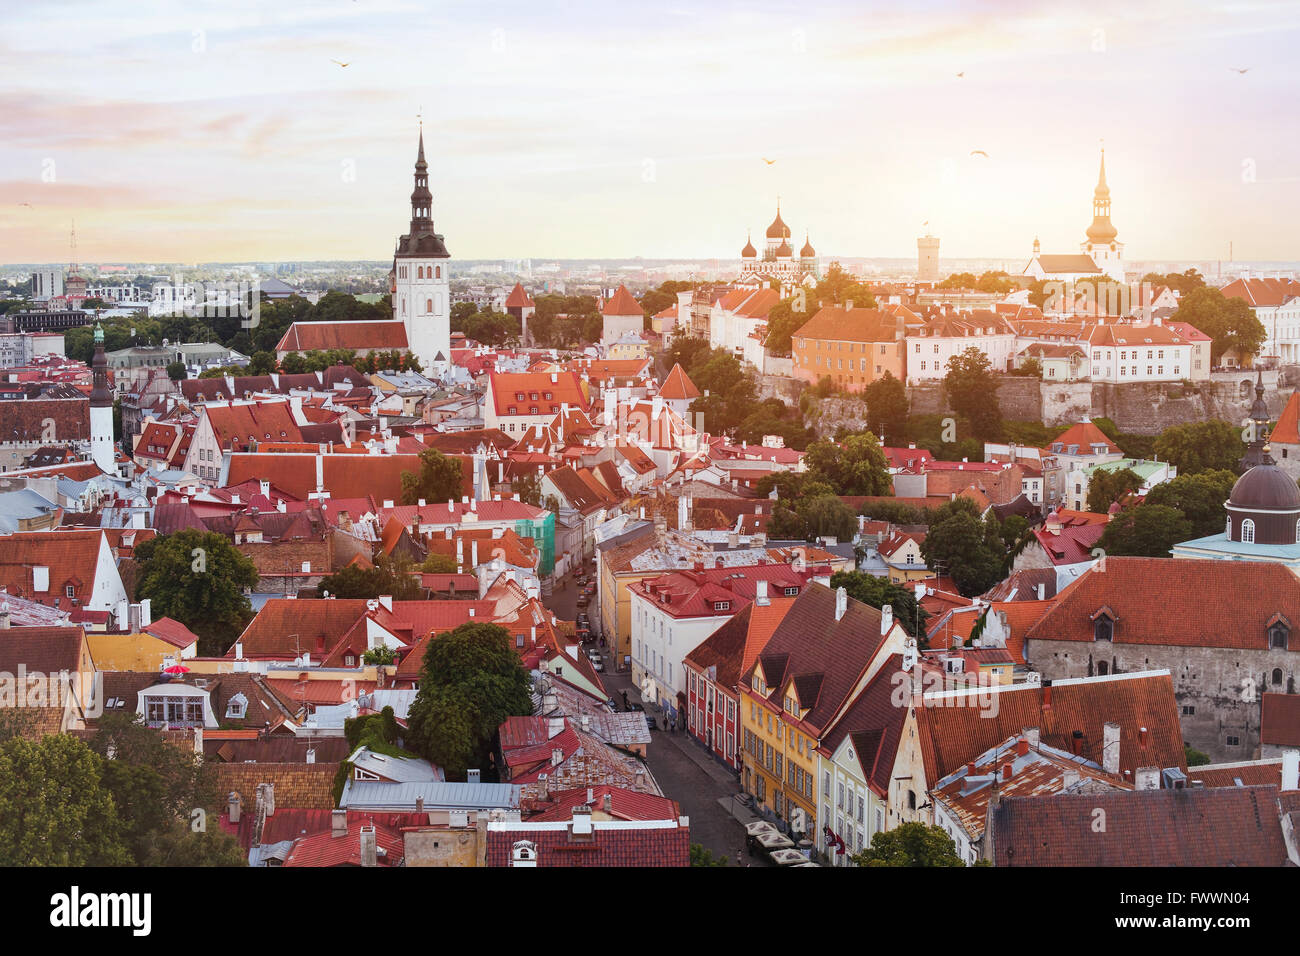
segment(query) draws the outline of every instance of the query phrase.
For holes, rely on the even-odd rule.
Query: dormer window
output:
[[[246,716],[247,708],[247,699],[241,692],[229,699],[225,716],[230,719],[242,719]]]
[[[1108,612],[1103,611],[1094,618],[1094,640],[1099,641],[1112,641],[1114,630],[1114,619]]]
[[[350,668],[356,666],[356,657],[352,654],[348,654],[344,656],[344,662],[345,666]]]
[[[796,717],[796,719],[799,715],[798,703],[794,698],[789,696],[785,698],[784,705],[786,712]]]
[[[715,612],[729,611],[730,607],[730,602],[726,601],[715,602],[714,607]]]
[[[1288,650],[1289,629],[1285,623],[1281,622],[1277,622],[1269,627],[1269,649]]]
[[[755,673],[751,681],[752,691],[761,695],[766,696],[767,690],[764,680],[759,674]]]

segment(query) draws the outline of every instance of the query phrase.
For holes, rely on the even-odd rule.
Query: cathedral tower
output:
[[[408,233],[398,239],[393,268],[394,284],[393,301],[394,317],[405,325],[409,347],[426,371],[432,371],[435,362],[450,362],[450,322],[449,253],[444,244],[444,237],[435,231],[431,213],[432,196],[428,186],[428,169],[421,130],[414,172],[414,189],[411,195],[411,216]]]

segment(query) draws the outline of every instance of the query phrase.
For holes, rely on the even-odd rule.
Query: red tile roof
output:
[[[644,311],[624,285],[620,285],[614,294],[601,310],[603,315],[624,317],[644,315]]]
[[[1300,295],[1300,282],[1287,278],[1239,278],[1225,286],[1220,290],[1224,297],[1242,299],[1253,307],[1277,307]]]
[[[586,838],[571,836],[567,828],[531,829],[526,825],[490,824],[487,837],[487,866],[510,866],[512,848],[517,841],[526,840],[535,845],[538,867],[684,867],[689,865],[689,828],[679,826],[611,829],[593,822],[593,832]]]
[[[1280,867],[1288,865],[1288,853],[1279,817],[1278,790],[1274,787],[1163,789],[1006,798],[992,813],[995,866],[1123,866]],[[1099,838],[1095,823],[1098,809],[1104,813],[1106,832]]]
[[[1261,743],[1290,748],[1300,747],[1300,695],[1281,693],[1263,693],[1262,698],[1261,731]]]
[[[840,341],[895,342],[902,325],[895,317],[877,309],[857,308],[846,310],[839,306],[829,306],[821,309],[794,333],[794,338]]]
[[[1094,619],[1104,607],[1114,615],[1113,638],[1114,643],[1261,650],[1269,648],[1268,628],[1279,613],[1290,622],[1300,622],[1300,580],[1284,565],[1256,562],[1110,556],[1103,567],[1094,566],[1058,594],[1054,607],[1027,633],[1027,641],[1070,641],[1094,643]],[[1031,660],[1037,652],[1031,643],[1026,652]]]
[[[601,785],[589,788],[576,788],[551,792],[547,802],[532,801],[533,815],[528,818],[530,822],[569,821],[574,807],[589,807],[598,812],[605,812],[618,820],[675,820],[681,815],[677,802],[667,797],[616,786]],[[606,795],[610,798],[610,810],[604,811]]]
[[[506,299],[505,304],[505,308],[514,308],[535,307],[535,302],[524,289],[521,283],[517,282]]]
[[[349,817],[346,836],[335,837],[331,828],[298,839],[284,861],[284,867],[361,866],[360,844],[361,828],[369,824],[363,819]],[[400,829],[379,824],[374,824],[377,848],[377,866],[401,867],[404,857],[404,839]]]
[[[675,364],[665,380],[658,394],[666,400],[691,400],[701,397],[701,393],[679,364]]]
[[[511,406],[515,408],[515,415],[531,416],[530,408],[538,407],[537,415],[558,414],[565,403],[585,411],[588,409],[588,400],[577,372],[568,369],[550,373],[544,372],[502,373],[494,371],[489,373],[489,387],[497,415],[509,415]]]
[[[1041,742],[1101,763],[1104,723],[1115,722],[1121,727],[1119,765],[1129,781],[1137,768],[1150,766],[1186,768],[1182,732],[1171,678],[1168,672],[1148,672],[1105,677],[1057,681],[1048,686],[1022,684],[984,687],[924,695],[923,706],[916,708],[917,731],[928,782],[932,784],[1024,728],[1039,727]],[[1141,740],[1140,729],[1147,728],[1145,744]]]
[[[1300,444],[1300,391],[1293,391],[1278,418],[1277,423],[1269,436],[1270,442],[1286,444]]]
[[[71,586],[77,599],[83,604],[90,600],[95,585],[101,542],[107,543],[104,532],[97,528],[84,530],[60,530],[16,533],[0,537],[0,586],[9,593],[50,606],[58,599],[60,606],[71,607],[64,588]],[[48,568],[48,582],[45,590],[37,591],[34,570],[38,567]]]
[[[302,352],[318,350],[406,350],[409,346],[404,322],[392,320],[374,321],[308,322],[294,322],[276,346],[278,352]]]

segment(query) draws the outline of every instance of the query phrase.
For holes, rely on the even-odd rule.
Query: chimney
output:
[[[603,810],[607,813],[612,813],[613,808],[612,805],[612,793],[606,792],[603,797]]]
[[[331,825],[332,837],[336,838],[346,836],[347,830],[347,813],[346,809],[334,809],[331,814]]]
[[[1051,709],[1051,696],[1052,688],[1050,683],[1044,682],[1042,686],[1042,699],[1041,710],[1046,711]]]
[[[238,824],[242,807],[242,799],[239,793],[232,791],[228,795],[228,816],[230,824]]]
[[[316,751],[314,747],[307,748],[305,755],[305,763],[312,764],[316,763]]]
[[[263,815],[268,818],[273,816],[275,807],[274,800],[274,784],[271,782],[265,782],[257,785],[257,796],[258,816]]]
[[[425,808],[424,803],[424,798],[422,795],[417,797],[416,804],[416,814],[424,813]]]
[[[634,783],[634,789],[639,792],[644,790],[646,785],[645,770],[642,768],[638,768],[635,774]]]
[[[1013,764],[1009,762],[1002,764],[1000,779],[1004,782],[1011,781],[1013,774]]]
[[[368,824],[361,827],[360,836],[361,866],[366,867],[374,867],[378,865],[377,854],[377,844],[376,831],[373,824]]]
[[[1080,772],[1074,768],[1065,769],[1062,775],[1062,791],[1067,791],[1078,785],[1081,778]]]
[[[1030,748],[1030,744],[1027,738],[1021,737],[1016,741],[1016,754],[1020,757],[1024,757],[1028,755]]]
[[[1045,600],[1045,583],[1040,582],[1037,586],[1037,599],[1040,601]]]
[[[881,607],[881,635],[886,636],[892,630],[894,622],[893,616],[892,605],[886,604]]]
[[[1120,741],[1121,729],[1119,724],[1114,722],[1106,722],[1103,728],[1102,766],[1107,773],[1118,776],[1120,763]]]
[[[768,582],[765,580],[759,580],[756,584],[756,595],[755,604],[758,606],[767,606],[771,604],[768,596]]]
[[[551,717],[548,722],[548,739],[552,739],[562,733],[564,729],[565,722],[563,717]]]
[[[1022,729],[1021,734],[1028,742],[1031,747],[1037,748],[1040,743],[1040,727],[1027,727]]]
[[[467,783],[472,784],[478,784],[481,780],[481,771],[477,768],[467,769]]]
[[[847,592],[845,587],[839,587],[836,591],[835,620],[838,621],[842,619],[847,609]]]
[[[1294,749],[1288,749],[1283,752],[1282,759],[1281,792],[1295,791],[1300,788],[1300,750]]]
[[[975,761],[968,761],[966,765],[966,775],[968,779],[972,778],[976,775],[977,767]]]
[[[590,715],[583,713],[580,718],[581,727],[584,732],[590,732]]]
[[[551,766],[557,766],[563,762],[564,756],[562,748],[557,747],[552,749],[551,760]]]
[[[1160,779],[1161,773],[1159,767],[1142,767],[1137,769],[1135,780],[1135,790],[1156,790],[1160,789]]]
[[[537,778],[538,794],[538,800],[545,801],[549,799],[549,775],[546,773],[540,773]]]

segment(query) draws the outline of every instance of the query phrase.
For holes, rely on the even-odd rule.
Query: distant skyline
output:
[[[801,244],[806,229],[819,253],[868,258],[911,258],[927,220],[945,259],[1028,259],[1036,235],[1044,252],[1075,253],[1087,227],[1102,138],[1118,236],[1133,260],[1226,260],[1230,240],[1237,260],[1300,259],[1300,132],[1290,118],[1300,93],[1292,61],[1300,22],[1300,2],[1025,3],[1017,0],[908,4],[737,2],[657,8],[606,3],[442,3],[434,12],[404,0],[183,4],[147,0],[14,7],[0,25],[0,262],[67,261],[73,218],[82,261],[383,260],[405,230],[419,114],[423,115],[436,222],[454,258],[737,260],[749,229],[758,245],[777,205]]]

